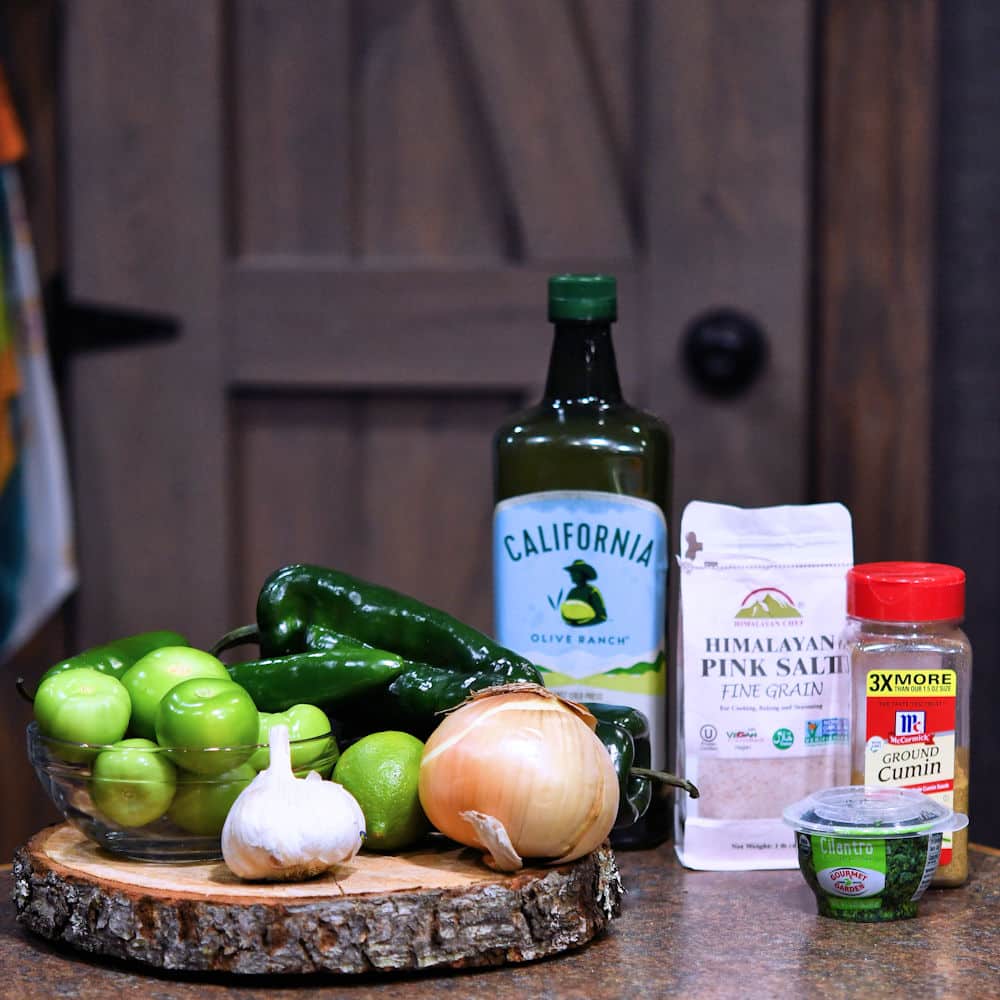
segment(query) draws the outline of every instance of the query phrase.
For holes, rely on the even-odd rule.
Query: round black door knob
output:
[[[684,366],[695,383],[702,391],[717,397],[732,397],[744,392],[754,381],[766,365],[768,352],[767,341],[762,328],[746,314],[730,309],[716,309],[700,315],[689,324],[682,339],[682,353]]]

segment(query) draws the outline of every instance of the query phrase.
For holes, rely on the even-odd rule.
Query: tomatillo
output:
[[[331,735],[331,724],[325,713],[315,705],[300,704],[278,713],[260,713],[259,732],[257,741],[261,746],[250,760],[250,764],[258,771],[268,768],[270,761],[269,740],[271,728],[276,725],[284,725],[288,728],[291,745],[291,760],[293,771],[303,770],[321,757],[326,759],[326,773],[336,760],[336,744]],[[299,741],[307,741],[299,745],[295,745]],[[329,735],[330,739],[321,739]]]
[[[257,772],[247,763],[214,777],[195,774],[179,773],[176,792],[167,817],[187,832],[202,836],[216,836],[220,834],[230,809],[237,798],[256,776]]]
[[[151,741],[143,739],[126,739],[101,752],[95,761],[92,770],[91,793],[96,805],[107,818],[119,826],[126,828],[140,827],[153,822],[165,814],[174,796],[176,785],[176,769],[159,746]]]
[[[258,712],[248,693],[233,681],[214,678],[195,678],[176,685],[160,702],[156,719],[156,736],[160,746],[170,748],[171,759],[185,770],[205,775],[219,775],[247,761],[255,750],[259,728]]]
[[[129,729],[133,736],[154,740],[157,710],[162,699],[175,685],[192,678],[212,677],[222,680],[231,680],[224,664],[209,653],[189,647],[165,646],[156,649],[137,660],[123,675],[122,679],[132,703],[132,715]]]
[[[127,690],[117,678],[88,667],[51,675],[41,682],[34,698],[34,715],[43,736],[72,743],[106,745],[122,740],[129,722],[130,704]],[[82,762],[93,758],[98,751],[66,747],[53,747],[51,752],[68,761]]]

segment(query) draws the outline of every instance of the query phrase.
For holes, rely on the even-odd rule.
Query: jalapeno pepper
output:
[[[267,578],[258,596],[256,630],[246,626],[224,636],[214,648],[219,651],[238,641],[258,640],[263,657],[269,658],[336,646],[344,635],[411,660],[467,674],[518,667],[530,673],[535,670],[528,660],[499,645],[484,634],[445,613],[391,589],[372,584],[336,570],[296,563],[279,569]]]

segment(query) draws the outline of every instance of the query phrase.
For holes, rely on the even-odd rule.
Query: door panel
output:
[[[467,395],[360,392],[335,395],[297,395],[282,400],[266,393],[234,400],[233,410],[237,444],[234,476],[236,551],[242,554],[239,572],[239,600],[233,619],[251,621],[259,584],[274,567],[299,561],[335,566],[362,577],[419,593],[421,597],[485,630],[491,627],[491,571],[489,546],[490,512],[483,500],[491,491],[490,441],[493,430],[518,401],[500,394]]]
[[[670,418],[678,444],[676,491],[682,502],[693,497],[748,506],[803,502],[806,488],[808,360],[807,299],[810,66],[810,5],[791,0],[752,5],[733,0],[676,0],[650,5],[646,70],[649,108],[646,187],[649,253],[645,287],[644,331],[649,352],[648,404]],[[733,306],[760,321],[770,345],[767,370],[746,396],[720,402],[699,392],[681,370],[679,355],[682,332],[691,319],[712,306]]]
[[[539,394],[549,349],[544,278],[564,268],[611,270],[621,279],[618,357],[627,393],[674,425],[678,441],[677,495],[762,503],[804,500],[809,3],[796,0],[751,7],[737,0],[607,3],[449,0],[312,0],[296,5],[267,0],[172,5],[92,0],[66,10],[71,276],[74,294],[175,313],[183,331],[172,343],[80,358],[72,373],[71,414],[81,525],[81,641],[95,641],[151,623],[185,628],[203,644],[252,612],[253,594],[266,572],[288,559],[330,562],[431,599],[485,627],[489,624],[490,433],[506,412]],[[771,365],[748,396],[720,404],[692,389],[678,362],[681,334],[692,315],[723,304],[755,315],[771,336]]]
[[[182,335],[170,342],[74,356],[68,377],[68,423],[79,526],[78,537],[81,576],[77,607],[80,647],[146,628],[173,627],[189,632],[193,641],[210,642],[226,612],[232,565],[226,531],[229,499],[223,490],[226,447],[224,379],[218,318],[222,244],[220,168],[223,116],[219,71],[222,34],[215,4],[95,3],[65,5],[66,185],[73,194],[67,205],[68,284],[72,297],[170,313],[182,323]]]
[[[504,199],[496,197],[501,187],[490,152],[490,136],[482,121],[468,63],[456,39],[456,26],[447,3],[381,3],[373,13],[366,4],[359,12],[356,74],[358,78],[355,192],[360,209],[358,250],[370,263],[384,259],[410,258],[410,266],[438,259],[499,262],[511,251]]]
[[[226,68],[232,117],[228,125],[233,142],[227,171],[231,179],[228,195],[233,204],[234,248],[239,256],[294,254],[350,255],[353,243],[351,207],[352,145],[344,140],[352,128],[350,3],[346,0],[296,0],[294,17],[288,17],[288,3],[281,0],[242,0],[231,5],[223,31],[229,45]]]
[[[483,117],[491,130],[498,163],[517,226],[519,250],[530,259],[595,256],[628,259],[634,246],[624,196],[629,181],[616,168],[621,164],[603,112],[603,81],[588,61],[589,39],[577,9],[566,3],[539,4],[530,0],[511,0],[502,4],[481,4],[471,0],[456,0],[454,7],[473,71],[473,85],[478,89]],[[552,197],[560,187],[568,196]],[[621,5],[625,21],[629,5]]]

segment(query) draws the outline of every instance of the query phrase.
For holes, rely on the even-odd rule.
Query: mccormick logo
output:
[[[895,711],[895,727],[894,734],[898,737],[916,736],[925,734],[925,721],[926,713],[922,710]]]
[[[801,619],[802,615],[789,595],[777,588],[763,587],[754,590],[747,594],[734,617],[737,622],[746,621],[769,621],[795,619]]]

